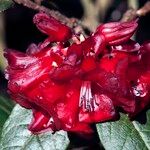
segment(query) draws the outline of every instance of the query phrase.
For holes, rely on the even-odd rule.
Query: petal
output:
[[[120,45],[112,46],[111,49],[112,47],[112,51],[119,51],[130,52],[134,52],[139,51],[140,47],[140,45],[134,41],[132,40],[128,40],[127,42]]]
[[[46,131],[47,129],[52,130],[54,130],[54,123],[53,119],[49,116],[44,115],[42,112],[38,111],[35,111],[34,109],[33,114],[34,118],[33,119],[29,126],[28,127],[29,130],[34,134],[40,133]]]
[[[94,110],[90,112],[83,111],[81,108],[79,115],[79,120],[80,122],[89,123],[104,122],[104,121],[113,120],[115,117],[116,119],[116,113],[111,99],[105,95],[104,94],[98,95],[100,94],[95,94],[93,98],[94,104],[93,103],[94,107]]]
[[[129,40],[130,38],[134,33],[138,25],[137,26],[137,21],[135,20],[136,21],[126,22],[118,22],[103,24],[98,27],[96,31],[97,33],[102,34],[104,35],[105,39],[109,45],[118,45]]]
[[[37,59],[35,58],[33,58],[21,52],[14,50],[9,49],[5,50],[5,51],[4,55],[7,60],[10,67],[16,69],[24,69],[26,68],[37,61]]]
[[[83,63],[82,61],[81,67],[83,71],[88,72],[94,70],[96,67],[96,62],[94,57],[89,56],[89,57],[84,58]]]
[[[81,122],[77,123],[75,123],[77,124],[73,127],[69,129],[66,129],[66,131],[77,132],[84,133],[88,133],[89,134],[94,132],[90,126],[91,125],[84,123],[79,123]]]
[[[39,13],[34,16],[33,21],[36,25],[39,30],[44,33],[50,36],[51,37],[51,41],[64,41],[68,40],[71,36],[72,35],[71,30],[70,28],[61,23],[57,20],[51,16],[46,15],[48,14],[43,13]]]

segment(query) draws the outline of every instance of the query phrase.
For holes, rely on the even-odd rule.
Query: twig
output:
[[[91,31],[95,31],[96,28],[100,22],[102,22],[104,18],[107,8],[111,5],[111,2],[112,4],[114,0],[94,0],[96,1],[90,0],[81,0],[82,5],[84,10],[84,15],[82,19],[82,21],[83,25],[84,25]]]
[[[89,31],[94,31],[98,24],[99,24],[98,19],[98,11],[95,6],[95,5],[92,0],[81,0],[82,5],[84,10],[84,15],[82,21],[83,24],[89,29],[91,30]]]
[[[138,9],[138,0],[127,0],[127,2],[128,8],[132,8],[136,10]]]
[[[124,14],[121,20],[122,22],[126,21],[130,21],[135,19],[137,16],[136,12],[137,12],[135,9],[131,8],[132,9],[128,9]]]
[[[41,2],[41,0],[35,0],[35,2],[34,2],[30,0],[12,0],[15,2],[19,4],[23,4],[22,5],[35,10],[37,11],[41,11],[46,13],[54,17],[70,27],[74,29],[74,31],[79,33],[80,32],[84,33],[84,27],[87,27],[90,31],[91,27],[88,28],[88,26],[84,25],[82,22],[75,18],[68,18],[57,11],[55,10],[51,10],[47,8],[44,6],[40,5],[40,3],[35,3],[38,2],[36,1]],[[123,16],[121,20],[122,21],[129,21],[134,19],[139,16],[143,16],[150,12],[150,1],[148,1],[143,7],[138,10],[134,9],[131,9],[127,10],[127,11]],[[95,19],[97,19],[97,15],[99,14],[95,14]],[[90,18],[90,24],[91,22],[91,16]],[[98,24],[98,22],[97,22],[94,24]],[[81,1],[86,1],[84,0],[83,0]],[[98,5],[97,2],[96,5]],[[93,7],[94,8],[97,6]]]
[[[133,9],[131,9],[127,10],[125,14],[123,16],[121,20],[122,21],[130,21],[136,18],[136,17],[140,17],[144,16],[149,13],[150,13],[150,1],[149,1],[147,2],[146,2],[144,6],[137,10]]]
[[[143,7],[136,12],[138,16],[144,16],[148,13],[150,12],[150,1],[148,1]]]
[[[54,17],[62,22],[72,28],[77,26],[81,24],[82,23],[78,20],[74,18],[68,18],[65,16],[61,14],[57,11],[51,10],[41,5],[39,5],[39,4],[29,0],[15,0],[13,1],[19,4],[23,4],[22,5],[35,10],[37,11],[41,11],[46,13]]]
[[[38,5],[42,5],[41,4],[43,0],[34,0],[36,4],[37,3]]]

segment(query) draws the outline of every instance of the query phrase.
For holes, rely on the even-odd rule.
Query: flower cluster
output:
[[[85,38],[82,34],[76,35],[71,29],[52,17],[47,15],[44,13],[37,13],[34,17],[33,21],[40,31],[48,35],[48,38],[43,42],[37,45],[31,44],[27,49],[26,54],[15,50],[7,49],[4,54],[8,61],[8,66],[6,70],[6,77],[8,80],[8,89],[9,93],[14,100],[22,106],[28,109],[32,109],[33,117],[31,124],[27,127],[34,133],[38,133],[49,129],[54,131],[61,130],[77,132],[84,132],[88,133],[93,132],[89,125],[92,123],[102,122],[119,119],[119,112],[123,112],[128,114],[130,118],[133,118],[146,107],[147,107],[150,102],[150,41],[141,45],[130,39],[137,27],[137,20],[129,22],[113,22],[100,25],[89,37]]]

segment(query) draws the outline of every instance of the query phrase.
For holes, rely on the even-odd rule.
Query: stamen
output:
[[[58,67],[57,63],[54,61],[52,63],[53,68],[54,67]]]
[[[54,123],[54,121],[52,117],[51,117],[48,122],[47,125],[47,127]]]
[[[93,98],[91,90],[91,82],[89,81],[83,81],[80,92],[80,94],[79,107],[83,107],[83,110],[86,111],[94,111],[94,107]]]
[[[86,41],[85,40],[85,38],[83,34],[80,34],[80,42]]]
[[[138,80],[138,85],[135,86],[131,89],[133,89],[133,93],[135,96],[142,97],[146,96],[147,92],[148,92],[146,88],[146,84],[142,83],[141,84]]]

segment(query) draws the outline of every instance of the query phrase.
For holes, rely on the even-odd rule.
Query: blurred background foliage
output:
[[[24,52],[29,44],[34,43],[38,43],[45,39],[45,35],[44,35],[38,31],[32,22],[33,15],[37,12],[36,11],[14,3],[13,6],[11,0],[4,0],[0,0],[0,12],[1,10],[0,17],[0,131],[1,133],[1,128],[8,117],[14,105],[14,101],[11,101],[7,93],[7,82],[4,77],[4,70],[7,64],[3,56],[4,49],[7,48],[15,49]],[[103,23],[111,21],[119,21],[122,17],[126,10],[132,7],[132,8],[137,9],[144,5],[148,0],[41,0],[36,0],[36,1],[47,7],[51,9],[57,10],[68,17],[74,17],[80,19],[87,28],[88,31],[94,31],[97,25]],[[138,30],[135,37],[138,42],[141,43],[146,40],[150,39],[150,13],[145,16],[140,18]],[[2,10],[11,5],[8,10],[3,11]],[[3,5],[4,1],[5,1],[5,5]]]

